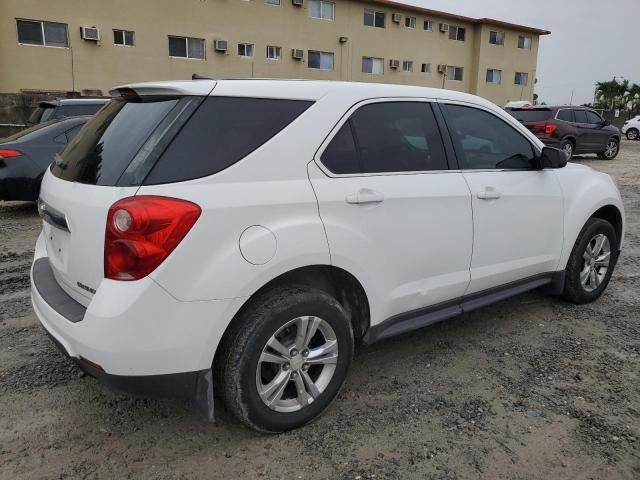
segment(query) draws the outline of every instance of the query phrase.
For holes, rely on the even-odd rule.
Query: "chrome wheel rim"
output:
[[[586,247],[583,257],[583,262],[580,274],[580,281],[583,288],[586,292],[591,292],[597,289],[603,282],[609,268],[611,259],[611,249],[609,239],[603,234],[596,234],[589,242]]]
[[[564,151],[568,159],[569,159],[572,157],[573,151],[573,145],[570,143],[566,143],[563,147],[563,151]]]
[[[618,146],[617,142],[613,141],[610,141],[607,145],[604,155],[607,158],[611,158],[616,154],[618,150]]]
[[[292,412],[300,410],[315,401],[328,386],[335,372],[338,358],[338,342],[333,328],[324,319],[314,316],[301,316],[291,320],[284,325],[268,340],[261,353],[256,368],[256,387],[259,395],[264,404],[271,409],[280,412]]]

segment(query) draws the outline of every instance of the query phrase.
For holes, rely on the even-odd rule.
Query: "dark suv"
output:
[[[110,98],[76,98],[72,99],[58,99],[41,102],[35,110],[31,114],[26,123],[28,127],[54,119],[81,116],[92,115],[97,112],[100,108],[110,100]]]
[[[595,153],[602,159],[611,160],[618,155],[620,143],[620,132],[617,127],[611,125],[594,111],[583,107],[559,106],[535,106],[537,107],[507,108],[508,112],[522,123],[547,145],[562,148],[570,159],[574,154]]]

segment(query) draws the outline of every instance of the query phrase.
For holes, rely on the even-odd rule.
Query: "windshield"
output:
[[[548,120],[552,117],[552,113],[553,113],[551,109],[508,109],[507,111],[514,117],[518,120],[522,122],[540,122]]]

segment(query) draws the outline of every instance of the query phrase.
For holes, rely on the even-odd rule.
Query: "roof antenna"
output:
[[[207,77],[194,73],[191,78],[193,80],[214,80],[211,78]]]

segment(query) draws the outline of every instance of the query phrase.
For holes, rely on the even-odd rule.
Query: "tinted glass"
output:
[[[586,110],[588,111],[586,111],[588,122],[595,125],[599,124],[602,122],[602,118],[594,112]]]
[[[558,119],[564,121],[569,122],[573,122],[575,121],[574,117],[573,110],[569,109],[563,109],[558,111],[557,116]]]
[[[45,128],[51,125],[55,125],[58,121],[50,121],[36,124],[28,128],[22,130],[10,136],[0,139],[0,144],[12,142],[17,140],[24,141],[32,140],[41,136],[46,135],[47,131]]]
[[[186,39],[182,37],[169,37],[169,56],[180,57],[187,57],[186,43]]]
[[[79,135],[74,138],[52,166],[51,170],[53,174],[62,179],[82,183],[100,185],[115,185],[135,155],[156,127],[177,103],[177,99],[153,101],[128,102],[121,99],[114,99],[89,120]]]
[[[33,125],[41,122],[42,117],[46,110],[53,110],[54,108],[53,106],[49,106],[43,107],[44,106],[39,106],[32,112],[27,121],[28,126],[29,125]]]
[[[387,102],[362,106],[352,115],[351,119],[360,154],[363,173],[400,172],[442,170],[448,167],[440,133],[430,105],[425,103],[401,102]]]
[[[324,165],[332,172],[338,174],[346,174],[361,173],[362,171],[359,161],[359,155],[357,151],[352,133],[351,124],[348,120],[341,128],[331,141],[323,153],[321,159]]]
[[[220,171],[234,164],[262,145],[283,129],[307,109],[313,103],[306,101],[226,97],[208,97],[193,115],[164,152],[144,183],[149,184],[169,183],[208,176]]]
[[[41,22],[29,21],[21,20],[17,20],[18,43],[28,44],[43,45],[42,27]]]
[[[92,115],[98,111],[103,105],[97,104],[88,104],[84,105],[78,104],[76,105],[63,105],[57,108],[55,112],[55,116],[56,118],[88,115]]]
[[[447,120],[458,158],[463,169],[518,169],[533,168],[534,151],[529,141],[512,127],[496,116],[487,112],[475,108],[453,105],[447,105]]]
[[[584,110],[574,110],[575,120],[577,123],[581,123],[585,124],[589,122],[588,121],[586,113]]]
[[[551,119],[553,115],[553,111],[549,109],[509,109],[508,112],[509,113],[518,120],[522,122],[540,122],[545,121]]]

